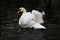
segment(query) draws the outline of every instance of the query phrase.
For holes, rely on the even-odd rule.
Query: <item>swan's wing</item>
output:
[[[42,17],[44,16],[39,12],[37,11],[32,11],[32,15],[34,15],[34,20],[38,23],[43,23],[44,22]]]

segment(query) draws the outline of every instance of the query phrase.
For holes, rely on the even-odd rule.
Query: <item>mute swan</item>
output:
[[[36,11],[36,13],[34,13],[34,11],[31,12],[26,12],[26,9],[22,7],[21,8],[19,8],[19,11],[16,12],[19,13],[22,12],[22,14],[19,20],[19,25],[21,25],[22,28],[31,28],[34,27],[34,29],[40,29],[41,28],[41,29],[47,29],[43,26],[41,24],[38,23],[43,23],[44,22],[36,21],[36,19],[38,20],[39,19],[38,17],[37,18],[35,17],[35,15],[38,11]],[[41,21],[43,21],[41,20]],[[39,14],[39,13],[38,13]],[[35,19],[36,18],[36,19]]]

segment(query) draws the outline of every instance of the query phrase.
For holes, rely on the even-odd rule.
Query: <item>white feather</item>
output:
[[[42,15],[45,15],[45,13],[46,12],[42,11]]]
[[[43,16],[41,12],[34,10],[32,10],[32,13],[35,17],[35,21],[38,23],[44,23]]]

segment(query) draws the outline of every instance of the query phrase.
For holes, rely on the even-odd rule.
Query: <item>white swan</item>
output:
[[[38,19],[39,19],[38,16],[35,15],[38,11],[37,10],[35,14],[34,11],[30,12],[26,12],[26,9],[22,7],[18,9],[20,10],[16,13],[23,12],[19,20],[19,25],[21,25],[21,27],[26,28],[30,28],[34,27],[34,29],[41,29],[39,28],[47,29],[45,27],[38,23],[42,23],[44,22],[40,22]],[[37,19],[38,21],[35,20]],[[38,14],[39,14],[40,13],[38,13]]]

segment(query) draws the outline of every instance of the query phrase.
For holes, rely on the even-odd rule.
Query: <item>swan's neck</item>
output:
[[[26,13],[26,9],[24,9],[23,12],[23,14]]]

